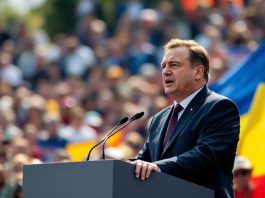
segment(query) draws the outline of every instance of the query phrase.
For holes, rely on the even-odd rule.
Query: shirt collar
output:
[[[179,103],[183,108],[184,109],[185,109],[194,97],[201,91],[203,87],[202,87],[187,97]],[[177,103],[175,100],[174,104],[176,105]]]

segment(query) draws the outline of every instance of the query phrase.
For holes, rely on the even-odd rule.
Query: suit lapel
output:
[[[173,109],[173,105],[172,105],[168,107],[168,108],[161,119],[161,124],[157,128],[158,133],[155,137],[153,142],[154,144],[153,151],[154,161],[159,160],[160,157],[163,150],[163,144],[165,133],[167,129],[167,124],[169,121],[171,113]]]
[[[197,111],[206,98],[210,93],[210,92],[206,86],[192,99],[192,100],[189,104],[184,111],[177,124],[173,130],[174,130],[171,137],[170,138],[166,148],[163,152],[162,155],[163,157],[163,155],[177,138],[183,129],[191,118]]]

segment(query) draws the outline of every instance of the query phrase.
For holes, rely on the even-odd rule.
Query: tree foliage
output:
[[[77,0],[46,0],[44,4],[36,9],[32,10],[28,16],[28,22],[35,21],[31,18],[37,18],[37,16],[41,16],[43,22],[42,28],[46,30],[51,37],[56,34],[61,32],[66,33],[73,33],[76,29],[76,24],[78,23],[76,15],[76,7],[79,1]],[[112,26],[116,23],[115,18],[115,13],[118,5],[127,2],[126,0],[95,0],[98,9],[99,7],[101,12],[97,12],[99,18],[105,21],[108,27]],[[142,2],[145,7],[155,8],[159,1],[157,0],[143,0]],[[179,7],[180,9],[179,2],[181,0],[164,0],[172,2],[175,11],[179,12]]]
[[[47,0],[43,5],[36,9],[32,11],[36,14],[41,15],[43,19],[43,29],[45,29],[51,37],[57,33],[63,32],[66,33],[73,33],[75,29],[76,21],[76,15],[75,11],[76,9],[76,5],[78,1],[74,0]]]

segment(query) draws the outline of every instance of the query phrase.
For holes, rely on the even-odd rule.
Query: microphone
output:
[[[144,115],[144,112],[141,112],[137,113],[131,117],[129,121],[131,121],[139,119]]]
[[[106,137],[107,139],[109,135],[114,131],[121,125],[127,122],[128,121],[128,117],[125,117],[121,119],[112,129],[113,130],[109,130],[111,131],[107,133],[103,139],[96,144],[90,149],[86,159],[86,161],[89,161],[90,155],[93,149],[103,142],[104,140],[105,142]]]
[[[137,113],[130,118],[130,119],[126,124],[119,128],[115,131],[113,130],[114,132],[108,134],[106,138],[103,140],[102,151],[102,159],[105,160],[105,144],[110,137],[111,137],[118,132],[124,128],[128,125],[135,120],[137,120],[141,118],[144,114],[144,112],[141,112]]]

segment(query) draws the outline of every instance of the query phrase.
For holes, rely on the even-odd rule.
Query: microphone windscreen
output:
[[[124,117],[124,118],[120,120],[119,124],[123,124],[128,121],[129,118],[128,117]]]
[[[137,119],[141,118],[144,114],[144,112],[140,112],[136,114],[130,119],[138,120]]]

